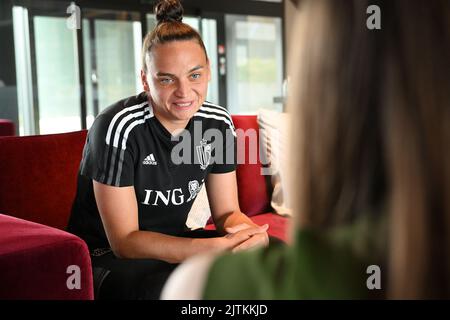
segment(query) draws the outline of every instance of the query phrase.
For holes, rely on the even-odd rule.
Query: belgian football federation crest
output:
[[[200,191],[201,190],[201,186],[200,186],[198,181],[197,180],[193,180],[188,183],[188,188],[190,195],[186,202],[188,202],[194,199]]]
[[[208,166],[211,159],[211,144],[207,144],[207,140],[203,139],[200,142],[200,146],[196,146],[196,149],[199,162],[201,169],[205,170]]]

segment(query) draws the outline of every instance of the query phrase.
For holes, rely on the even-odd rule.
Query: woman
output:
[[[295,206],[297,217],[295,244],[289,248],[271,248],[230,256],[196,258],[185,263],[170,277],[163,298],[250,299],[362,298],[450,298],[450,78],[450,8],[447,0],[418,1],[305,0],[301,2],[293,39],[298,44],[291,55],[294,76],[288,108],[296,131],[292,132],[291,152]],[[369,30],[366,25],[368,5],[377,4],[381,10],[381,30]],[[198,268],[204,272],[195,289],[186,290],[184,278]]]
[[[189,26],[181,22],[183,10],[178,0],[164,0],[154,7],[158,24],[146,37],[143,46],[143,66],[141,75],[144,92],[115,103],[100,114],[89,131],[80,167],[77,192],[68,229],[83,238],[91,249],[96,298],[141,299],[155,299],[168,275],[176,264],[199,252],[231,250],[237,251],[268,244],[267,225],[257,226],[239,210],[234,162],[226,164],[227,154],[234,153],[235,133],[231,118],[226,109],[205,101],[211,71],[204,45],[198,33]],[[186,233],[185,222],[191,206],[204,182],[206,186],[212,214],[218,232]],[[221,134],[223,140],[207,135],[213,129]]]

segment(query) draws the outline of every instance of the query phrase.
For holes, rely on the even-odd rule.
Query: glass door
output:
[[[24,8],[16,8],[15,20],[28,20],[16,38],[20,37],[21,42],[30,44],[29,52],[31,69],[29,73],[18,74],[18,83],[29,83],[31,100],[23,104],[30,114],[27,118],[23,117],[20,125],[30,129],[22,130],[24,134],[45,134],[81,130],[86,122],[86,128],[90,127],[94,119],[102,110],[120,99],[136,94],[141,90],[140,77],[140,59],[142,40],[140,12],[112,11],[83,8],[80,29],[75,28],[68,23],[67,9],[70,4],[62,3],[43,10],[36,7]]]
[[[140,16],[138,12],[118,11],[111,11],[87,9],[83,13],[82,27],[83,31],[84,79],[86,91],[86,119],[87,129],[91,126],[94,119],[102,110],[119,100],[138,93],[142,90],[140,79],[142,35]]]
[[[227,101],[230,112],[235,114],[244,113],[256,113],[258,109],[268,109],[282,111],[283,107],[281,99],[283,82],[283,59],[281,18],[275,17],[266,17],[243,15],[225,15],[227,63]]]
[[[68,28],[66,22],[66,18],[55,15],[34,14],[31,10],[30,21],[31,46],[33,77],[33,85],[35,120],[35,134],[45,134],[77,130],[81,130],[80,111],[80,88],[78,68],[78,62],[76,32]]]

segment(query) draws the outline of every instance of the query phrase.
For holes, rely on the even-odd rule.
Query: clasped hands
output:
[[[269,243],[269,238],[267,232],[269,225],[265,224],[261,226],[253,226],[243,223],[232,227],[224,228],[227,233],[224,237],[227,242],[227,246],[233,253],[245,250],[257,248],[263,246],[267,246]]]

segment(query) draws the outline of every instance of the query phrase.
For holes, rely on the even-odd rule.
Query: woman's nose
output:
[[[175,92],[175,95],[179,97],[185,97],[188,95],[189,89],[189,83],[186,81],[179,81],[178,84],[177,88]]]

